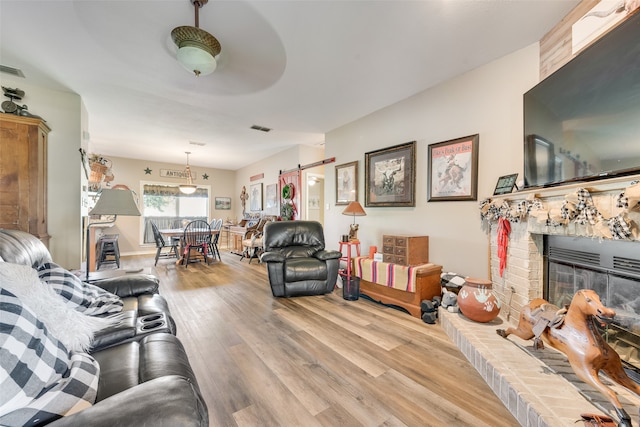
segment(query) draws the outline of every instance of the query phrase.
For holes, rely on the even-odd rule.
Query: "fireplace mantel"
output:
[[[493,289],[502,303],[501,317],[513,325],[517,324],[521,308],[535,298],[543,298],[543,235],[559,235],[603,239],[601,233],[589,224],[583,225],[570,221],[567,225],[551,226],[533,216],[526,216],[518,221],[510,220],[511,230],[508,243],[506,267],[501,278],[499,271],[497,220],[483,220],[490,239],[490,277],[493,283]],[[558,187],[526,190],[492,198],[490,202],[495,206],[502,206],[506,204],[513,207],[524,201],[535,199],[539,200],[546,210],[560,210],[566,197],[580,189],[588,190],[594,205],[604,218],[608,219],[624,213],[640,235],[640,208],[626,212],[623,208],[616,207],[616,198],[635,180],[640,180],[640,174],[591,182],[575,183]],[[640,243],[640,239],[637,235],[630,240]]]

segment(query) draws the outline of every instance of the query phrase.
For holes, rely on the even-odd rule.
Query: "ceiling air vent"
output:
[[[9,74],[14,76],[23,78],[25,77],[23,72],[19,69],[3,65],[0,65],[0,72]]]
[[[261,126],[256,125],[252,125],[251,128],[251,129],[260,131],[264,132],[268,132],[271,131],[271,128],[269,128]]]

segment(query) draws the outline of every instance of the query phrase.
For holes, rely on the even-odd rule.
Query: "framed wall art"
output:
[[[267,214],[277,215],[279,214],[278,201],[279,200],[278,195],[278,191],[277,184],[273,184],[269,185],[266,185],[265,190],[265,210]]]
[[[428,201],[470,201],[477,200],[478,147],[479,143],[479,134],[428,145],[429,182],[428,187]]]
[[[263,208],[262,185],[262,182],[257,184],[250,185],[250,194],[249,198],[250,202],[250,211],[261,211]]]
[[[347,163],[340,165],[336,165],[335,169],[336,175],[336,205],[346,205],[351,202],[358,200],[358,161]]]
[[[365,153],[365,206],[369,207],[408,206],[415,206],[415,160],[416,141]]]
[[[231,198],[229,197],[215,197],[214,202],[215,200],[215,202],[214,206],[216,210],[230,210],[231,208]]]

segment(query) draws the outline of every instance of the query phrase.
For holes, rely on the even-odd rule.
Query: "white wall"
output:
[[[411,141],[417,141],[416,207],[365,207],[368,216],[355,219],[360,226],[359,235],[363,253],[367,253],[370,245],[382,247],[382,234],[428,235],[430,239],[430,261],[442,265],[443,269],[471,276],[488,277],[488,237],[482,229],[479,217],[478,202],[492,194],[499,176],[518,172],[522,178],[523,142],[522,95],[539,81],[539,47],[537,43],[526,48],[334,130],[326,134],[325,153],[327,157],[335,156],[337,164],[358,160],[359,201],[364,205],[364,153]],[[479,133],[478,201],[438,202],[427,202],[428,160],[427,145]],[[328,248],[338,249],[339,236],[348,232],[351,217],[341,215],[344,206],[335,206],[335,165],[325,167],[325,198],[328,208],[325,212],[325,235]]]
[[[83,123],[86,114],[80,95],[70,92],[53,90],[29,84],[27,79],[14,77],[0,72],[0,85],[7,87],[18,88],[25,91],[24,100],[16,102],[20,105],[26,104],[30,113],[43,117],[51,129],[48,138],[48,231],[51,236],[49,248],[55,262],[66,268],[73,269],[80,268],[82,256],[82,202],[81,182],[83,174],[79,150],[81,146],[82,130],[87,128]]]

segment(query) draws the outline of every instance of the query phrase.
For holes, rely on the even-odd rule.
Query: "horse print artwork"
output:
[[[613,405],[617,415],[619,427],[632,427],[631,418],[623,408],[615,392],[602,382],[598,375],[600,371],[604,372],[610,379],[640,396],[640,386],[628,377],[623,368],[620,356],[602,337],[596,328],[596,323],[607,324],[611,322],[616,314],[615,311],[604,306],[596,292],[584,289],[576,292],[567,309],[562,309],[542,299],[535,299],[522,309],[517,328],[497,329],[497,333],[506,339],[511,333],[525,340],[534,339],[533,346],[536,350],[542,348],[547,344],[565,354],[574,372],[581,380],[595,388]]]

